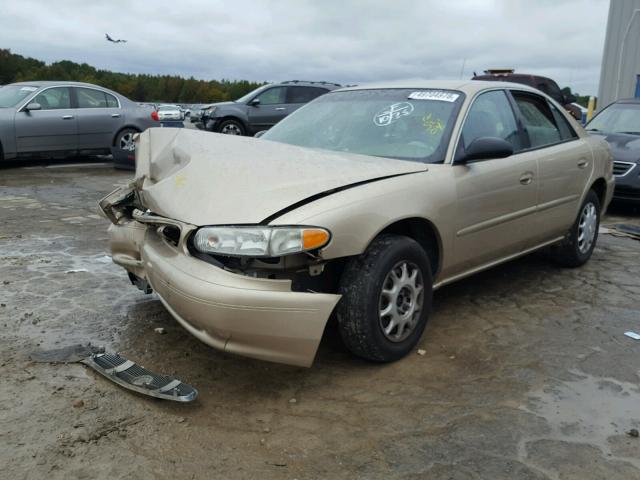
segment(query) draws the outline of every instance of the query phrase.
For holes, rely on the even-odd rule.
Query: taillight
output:
[[[160,120],[157,111],[153,111],[151,114],[151,118],[155,121],[159,121]]]

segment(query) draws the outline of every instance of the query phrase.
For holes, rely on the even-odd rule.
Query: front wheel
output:
[[[581,206],[576,219],[571,229],[563,241],[551,249],[552,259],[557,263],[562,266],[573,268],[581,266],[587,262],[590,258],[597,242],[600,219],[601,208],[598,196],[593,190],[590,190],[587,195]]]
[[[381,362],[389,362],[404,357],[415,347],[425,328],[432,302],[432,279],[429,259],[423,248],[412,239],[404,236],[384,234],[376,238],[364,253],[350,261],[343,273],[340,284],[341,299],[337,308],[337,316],[340,333],[345,344],[352,353],[369,360]]]
[[[223,134],[232,135],[237,135],[241,136],[245,135],[245,130],[243,125],[238,121],[231,119],[221,122],[218,128],[218,132]]]

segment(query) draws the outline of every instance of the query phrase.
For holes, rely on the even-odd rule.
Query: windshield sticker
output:
[[[34,87],[27,86],[20,88],[20,91],[23,91],[32,92],[37,90],[37,87]]]
[[[419,91],[413,92],[409,95],[408,99],[421,100],[432,100],[450,102],[454,102],[459,98],[459,94],[449,92],[441,91],[428,90],[426,91]]]
[[[428,133],[432,135],[436,135],[440,133],[444,130],[444,124],[441,119],[437,118],[436,119],[432,118],[432,114],[430,113],[422,117],[423,126]]]
[[[399,102],[391,105],[380,111],[375,115],[373,120],[376,126],[387,126],[395,122],[404,116],[410,115],[414,111],[414,106],[408,102]]]

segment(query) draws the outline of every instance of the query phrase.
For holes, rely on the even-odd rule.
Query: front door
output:
[[[125,120],[123,112],[116,97],[99,89],[80,87],[74,87],[78,107],[77,112],[79,149],[103,149],[111,147],[116,134],[124,124]]]
[[[514,148],[514,154],[506,158],[490,159],[453,166],[457,189],[457,214],[455,220],[454,260],[451,273],[461,273],[506,257],[531,246],[531,232],[534,227],[538,184],[538,164],[535,154],[523,151],[524,135],[516,120],[511,102],[504,90],[494,90],[480,94],[472,105],[466,118],[458,146],[460,156],[476,137],[498,137],[510,142]]]
[[[258,131],[267,129],[274,125],[283,118],[287,116],[289,107],[286,103],[286,87],[274,87],[266,90],[253,99],[260,102],[254,105],[249,105],[248,115],[250,127],[253,131]]]
[[[34,97],[29,103],[38,103],[42,109],[28,111],[23,108],[15,113],[15,124],[16,146],[18,154],[27,153],[65,151],[73,151],[77,149],[77,128],[76,111],[72,108],[70,87],[55,87],[45,89]]]

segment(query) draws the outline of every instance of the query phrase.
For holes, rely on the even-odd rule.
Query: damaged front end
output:
[[[127,269],[131,282],[147,293],[154,290],[167,309],[185,329],[202,341],[218,349],[260,359],[307,367],[312,364],[326,323],[340,295],[296,291],[292,277],[298,277],[302,264],[296,268],[281,259],[256,259],[239,262],[229,257],[224,259],[200,253],[193,254],[192,237],[198,227],[141,210],[135,203],[136,196],[124,196],[129,199],[116,206],[107,201],[103,208],[112,213],[117,222],[109,226],[113,262]]]
[[[204,342],[216,348],[250,357],[300,366],[311,366],[327,321],[340,297],[333,293],[315,293],[334,290],[323,283],[334,276],[325,275],[325,264],[315,250],[280,256],[242,257],[204,252],[195,245],[196,233],[207,228],[156,213],[148,207],[159,204],[158,197],[153,195],[153,186],[169,181],[175,185],[181,169],[175,167],[178,162],[168,162],[174,171],[166,177],[150,179],[148,173],[137,176],[136,180],[104,197],[99,203],[101,211],[111,222],[109,229],[112,261],[126,269],[133,284],[148,294],[155,291],[167,309],[185,329]],[[143,133],[141,140],[149,144]]]

